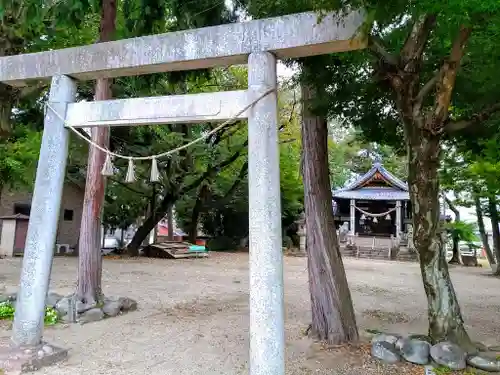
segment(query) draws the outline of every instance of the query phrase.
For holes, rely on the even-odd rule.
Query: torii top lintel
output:
[[[246,63],[250,52],[267,51],[274,53],[278,58],[293,58],[332,53],[364,48],[365,44],[358,31],[364,20],[363,12],[355,11],[343,16],[330,14],[319,21],[318,14],[311,12],[203,28],[141,37],[51,51],[11,56],[0,57],[0,81],[13,86],[26,86],[32,81],[47,80],[56,75],[67,75],[79,80],[136,75],[172,71],[200,69]]]

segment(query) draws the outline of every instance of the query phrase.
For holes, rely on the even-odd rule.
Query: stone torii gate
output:
[[[50,108],[46,112],[30,218],[10,347],[0,349],[0,364],[27,369],[53,363],[66,355],[67,351],[42,343],[44,308],[49,282],[68,152],[68,125],[76,127],[111,126],[129,126],[174,123],[195,123],[226,120],[269,90],[274,90],[240,115],[241,120],[248,117],[249,177],[250,311],[250,375],[285,375],[284,311],[279,164],[276,59],[302,57],[364,48],[364,44],[357,32],[363,21],[363,13],[353,11],[342,18],[331,14],[319,21],[315,13],[306,13],[103,43],[80,47],[0,58],[0,81],[11,86],[24,86],[36,81],[51,80],[49,100]],[[77,81],[233,65],[248,63],[248,90],[240,91],[75,103]]]

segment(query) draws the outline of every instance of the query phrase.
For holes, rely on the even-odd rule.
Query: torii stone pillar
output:
[[[281,227],[281,208],[278,129],[277,93],[273,92],[262,99],[251,108],[248,121],[249,151],[249,228],[250,264],[250,375],[285,375],[284,344],[283,261]],[[268,90],[277,88],[276,58],[269,52],[250,53],[248,64],[248,81],[250,97],[257,98]]]
[[[64,357],[68,354],[66,350],[46,345],[41,341],[44,323],[45,301],[48,290],[59,216],[67,160],[69,135],[63,121],[50,110],[45,114],[44,129],[37,171],[23,261],[12,334],[12,342],[16,348],[30,348],[20,352],[21,356],[15,355],[5,358],[0,355],[0,369],[3,362],[8,361],[13,368],[17,367],[15,362],[19,360],[19,368],[25,365],[22,355],[31,356],[31,351],[37,355],[30,361],[53,362],[54,357]],[[76,84],[72,79],[66,76],[55,76],[52,81],[49,97],[49,104],[64,118],[69,103],[75,101],[76,91]],[[36,363],[32,364],[37,367]]]

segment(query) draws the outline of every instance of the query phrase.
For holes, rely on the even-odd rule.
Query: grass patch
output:
[[[0,303],[0,320],[13,320],[15,312],[15,308],[12,303],[7,301]],[[53,325],[57,324],[59,320],[59,316],[57,312],[54,308],[50,307],[46,307],[45,312],[44,321],[45,325]]]

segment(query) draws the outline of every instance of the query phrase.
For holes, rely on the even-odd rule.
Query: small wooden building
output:
[[[346,187],[333,192],[333,202],[336,228],[340,227],[343,223],[348,223],[350,235],[390,237],[392,235],[398,237],[407,231],[407,224],[411,223],[411,210],[408,185],[385,169],[380,162],[376,162],[368,172]]]

